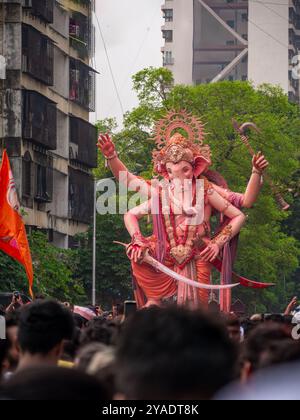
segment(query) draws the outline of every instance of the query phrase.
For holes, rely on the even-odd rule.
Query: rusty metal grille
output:
[[[78,60],[71,58],[70,61],[70,100],[76,102],[81,106],[92,112],[95,111],[95,72],[89,67]]]
[[[96,146],[97,138],[97,131],[96,127],[85,121],[81,119],[73,117],[70,117],[70,159],[81,163],[91,168],[97,167],[97,150]],[[73,144],[77,146],[74,151],[72,148]]]
[[[69,173],[69,218],[76,221],[88,224],[91,223],[93,215],[93,210],[94,182],[93,177],[83,172],[70,168]]]
[[[45,147],[46,149],[55,150],[57,146],[57,113],[56,104],[36,92],[24,90],[22,100],[22,118],[23,138],[39,144]]]

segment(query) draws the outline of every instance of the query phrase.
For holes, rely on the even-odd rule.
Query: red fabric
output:
[[[149,264],[137,264],[132,261],[132,268],[134,283],[134,293],[138,308],[144,307],[148,300],[153,300],[158,302],[162,299],[167,299],[177,295],[178,287],[178,283],[173,279],[163,273],[157,272]],[[197,277],[198,281],[204,284],[210,284],[211,266],[209,263],[196,260]],[[203,307],[207,307],[209,299],[209,290],[197,289],[198,296],[198,300]]]
[[[32,292],[33,278],[33,272],[32,261],[26,233],[25,226],[19,213],[19,203],[15,187],[15,184],[8,157],[6,151],[3,151],[2,163],[0,171],[0,249],[5,253],[19,262],[24,266],[28,278],[30,295],[33,296]]]
[[[139,264],[132,262],[132,269],[134,277],[137,283],[138,289],[135,290],[135,295],[137,299],[137,304],[138,308],[143,307],[148,300],[153,300],[158,301],[164,298],[167,299],[177,294],[177,284],[175,280],[168,276],[163,273],[159,273],[153,269],[150,265],[146,264]],[[146,298],[146,302],[143,296],[144,294]]]
[[[198,259],[197,261],[196,259],[197,278],[199,283],[206,284],[208,285],[211,284],[211,275],[212,267],[210,263],[206,262],[204,262]],[[210,297],[210,291],[205,289],[198,289],[198,290],[201,306],[208,309],[208,305]]]
[[[272,283],[265,283],[253,281],[239,275],[233,272],[232,274],[233,278],[233,281],[236,282],[240,283],[242,286],[250,288],[259,289],[263,289],[276,286]],[[222,270],[222,262],[218,259],[216,259],[212,264],[220,273]]]

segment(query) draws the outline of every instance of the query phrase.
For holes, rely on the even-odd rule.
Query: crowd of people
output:
[[[34,302],[24,305],[14,299],[11,305],[2,313],[6,321],[6,340],[0,340],[0,400],[86,400],[95,401],[118,400],[173,400],[299,399],[300,367],[300,342],[297,338],[297,317],[293,315],[297,305],[297,298],[293,299],[283,315],[255,315],[251,318],[243,319],[234,314],[222,314],[215,311],[204,311],[169,305],[144,309],[126,316],[121,305],[115,306],[111,312],[103,312],[100,307],[79,311],[72,305],[38,297]]]

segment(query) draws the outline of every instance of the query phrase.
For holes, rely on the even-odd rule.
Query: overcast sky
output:
[[[164,0],[96,0],[96,14],[99,20],[94,22],[96,27],[96,53],[94,65],[100,74],[97,78],[96,105],[96,113],[91,115],[92,121],[108,117],[116,117],[118,122],[122,122],[122,111],[115,90],[98,24],[100,24],[116,83],[124,110],[129,110],[137,105],[137,99],[132,89],[131,76],[141,69],[151,66],[157,67],[162,65],[161,47],[163,43],[161,28],[163,22],[161,8]]]

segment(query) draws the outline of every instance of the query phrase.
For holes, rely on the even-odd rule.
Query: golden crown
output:
[[[181,161],[186,161],[193,164],[197,157],[202,157],[210,163],[211,157],[210,146],[202,144],[206,134],[204,130],[204,124],[196,117],[184,110],[179,112],[173,111],[168,112],[164,118],[158,121],[155,127],[154,139],[158,148],[153,153],[153,161],[156,173],[162,173],[167,162],[178,163]]]

